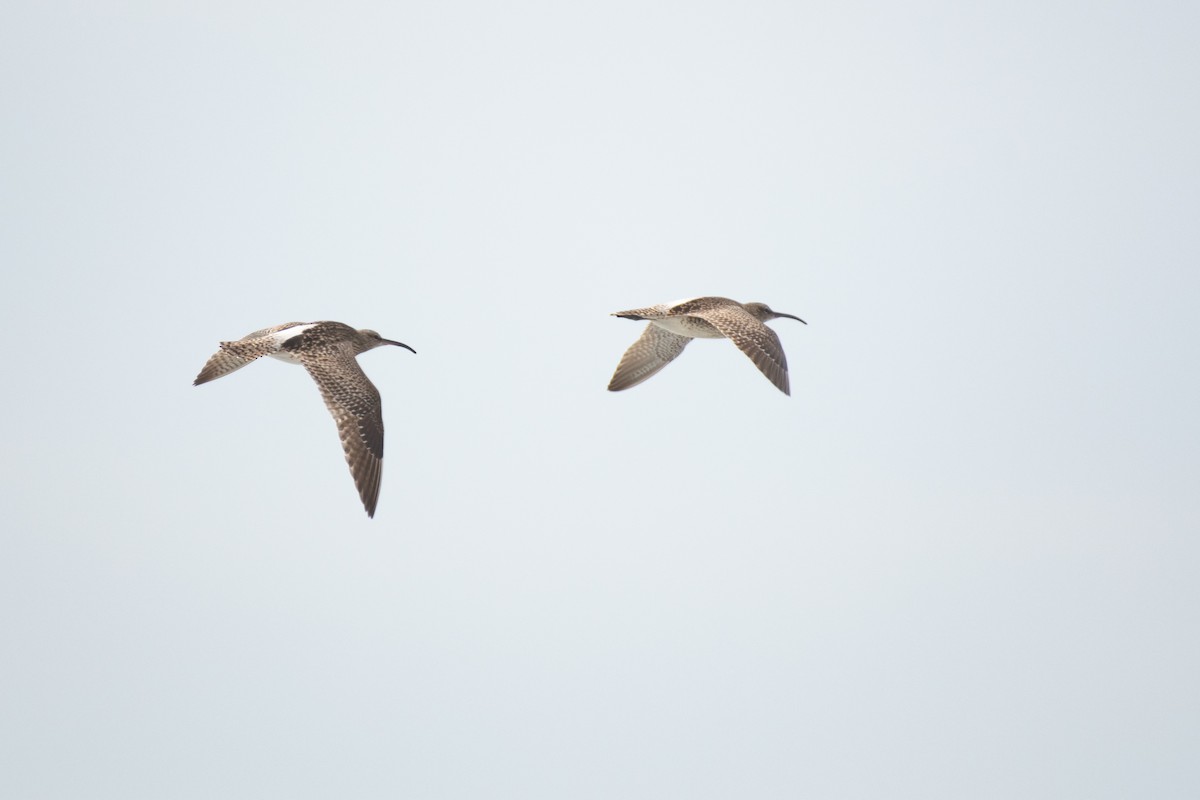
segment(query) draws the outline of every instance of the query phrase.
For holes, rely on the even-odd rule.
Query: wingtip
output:
[[[650,376],[639,377],[635,378],[628,374],[615,374],[610,380],[606,390],[613,392],[619,392],[627,390],[641,383]]]

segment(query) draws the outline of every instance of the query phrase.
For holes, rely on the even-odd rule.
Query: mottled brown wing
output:
[[[285,329],[305,323],[291,322],[253,332],[238,340],[220,343],[221,349],[208,360],[194,381],[194,385],[199,385],[227,375],[274,351],[278,345],[269,335]]]
[[[670,312],[670,307],[662,303],[654,306],[638,309],[634,309],[612,313],[612,316],[636,320],[648,320],[657,319],[669,316]]]
[[[774,331],[737,304],[731,303],[710,309],[694,310],[689,313],[708,322],[746,354],[769,380],[783,393],[790,395],[789,379],[786,359],[780,340]]]
[[[627,349],[613,375],[608,387],[609,391],[621,391],[632,387],[655,375],[680,354],[692,339],[672,333],[652,324],[648,324],[641,336]]]
[[[327,407],[336,423],[349,468],[367,513],[373,517],[377,504],[381,479],[384,439],[380,394],[362,370],[348,342],[340,342],[325,349],[302,352],[302,362],[319,387]]]

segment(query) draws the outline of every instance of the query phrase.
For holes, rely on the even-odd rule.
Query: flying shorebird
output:
[[[193,383],[199,385],[227,375],[263,356],[270,356],[290,363],[303,365],[316,382],[339,431],[347,462],[368,516],[373,517],[377,505],[382,467],[384,436],[380,394],[361,369],[355,357],[378,346],[393,345],[417,352],[407,344],[383,338],[373,330],[356,330],[340,322],[321,321],[311,323],[291,322],[253,332],[239,340],[221,342],[219,351],[209,359]]]
[[[763,323],[781,316],[805,323],[799,317],[774,311],[764,303],[740,303],[723,297],[700,297],[651,307],[613,313],[620,318],[650,321],[641,336],[624,354],[608,386],[609,391],[621,391],[641,383],[657,373],[678,356],[693,338],[729,338],[742,350],[774,385],[784,393],[790,395],[786,358],[777,334]]]

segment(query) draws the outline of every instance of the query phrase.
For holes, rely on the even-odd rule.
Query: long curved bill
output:
[[[408,345],[398,341],[383,339],[381,337],[380,341],[384,342],[383,343],[397,346],[402,347],[409,350],[415,354],[417,352],[412,347]]]

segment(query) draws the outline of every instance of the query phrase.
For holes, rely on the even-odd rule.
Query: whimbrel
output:
[[[763,323],[782,316],[805,323],[799,317],[774,311],[764,303],[740,303],[723,297],[700,297],[639,309],[617,312],[613,316],[635,320],[646,320],[650,323],[637,341],[624,354],[608,386],[609,391],[621,391],[641,383],[657,373],[678,356],[693,338],[727,338],[733,341],[777,388],[790,395],[786,358],[777,334]]]
[[[304,366],[316,382],[337,426],[349,467],[368,516],[373,517],[377,505],[382,467],[384,436],[380,394],[361,369],[355,356],[380,346],[395,345],[416,352],[407,344],[383,338],[373,330],[356,330],[340,322],[320,321],[311,323],[291,322],[253,332],[238,340],[221,342],[219,351],[210,358],[194,381],[198,385],[220,378],[264,356],[270,356],[287,362]]]

